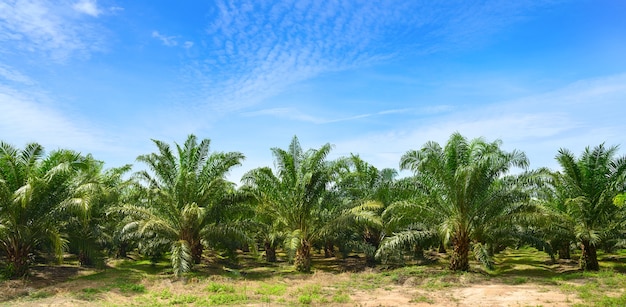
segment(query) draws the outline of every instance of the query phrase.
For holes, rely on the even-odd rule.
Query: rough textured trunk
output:
[[[328,241],[325,243],[324,250],[324,254],[325,258],[328,258],[335,257],[335,252],[334,245],[332,242]]]
[[[423,260],[424,258],[424,251],[420,244],[415,244],[413,248],[413,258],[416,260]]]
[[[379,261],[375,258],[376,251],[380,245],[380,240],[381,234],[377,229],[373,229],[366,228],[364,235],[364,240],[367,245],[365,252],[366,265],[374,267]]]
[[[582,250],[580,261],[580,266],[583,270],[588,271],[599,271],[599,264],[597,258],[596,250],[596,246],[592,244],[588,241],[583,241],[581,246]]]
[[[303,272],[310,272],[311,266],[311,247],[310,243],[306,240],[302,240],[300,245],[296,251],[295,261],[294,263],[296,271]]]
[[[21,244],[21,242],[12,241],[8,243],[5,247],[7,263],[7,268],[4,269],[9,278],[16,278],[25,276],[28,272],[29,266],[29,261],[30,247],[25,244]]]
[[[117,255],[117,258],[126,258],[127,256],[127,251],[128,243],[124,242],[123,242],[119,244]]]
[[[559,259],[571,259],[570,250],[569,244],[561,244],[558,250]]]
[[[457,231],[457,233],[453,236],[452,240],[453,250],[450,260],[450,269],[454,271],[469,271],[469,256],[470,243],[469,236],[465,232],[461,231]]]
[[[188,240],[191,250],[191,260],[192,258],[194,264],[199,264],[202,260],[202,253],[204,250],[204,245],[203,247],[201,242],[200,244],[200,240]]]
[[[266,241],[265,243],[264,241],[264,247],[266,255],[266,261],[269,262],[275,262],[277,261],[276,254],[276,249],[271,243]]]
[[[81,267],[82,266],[91,266],[93,265],[93,261],[89,254],[83,250],[80,250],[79,254],[78,255],[78,259]]]
[[[194,245],[191,246],[191,250],[192,258],[194,263],[197,264],[201,263],[202,256],[203,252],[203,247],[202,243],[198,241],[192,244]]]

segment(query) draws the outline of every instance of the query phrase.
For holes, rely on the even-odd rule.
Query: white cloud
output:
[[[35,83],[31,79],[18,71],[8,66],[4,65],[0,62],[0,76],[9,81],[15,82],[27,85],[32,85]]]
[[[24,142],[42,140],[49,144],[56,144],[56,146],[70,145],[74,146],[78,144],[82,146],[91,147],[96,146],[98,142],[97,138],[74,124],[66,117],[61,114],[56,110],[47,106],[43,103],[36,101],[38,94],[32,92],[27,96],[13,89],[6,87],[0,85],[0,130],[5,131],[12,131],[7,137],[18,142]],[[40,96],[40,99],[46,99]]]
[[[169,47],[173,47],[178,45],[178,43],[176,40],[177,37],[175,36],[167,36],[162,34],[157,31],[153,31],[152,33],[152,37],[157,39],[161,41],[164,45]]]
[[[80,0],[79,2],[75,3],[72,7],[77,11],[94,17],[98,17],[101,13],[100,9],[99,9],[95,0]]]
[[[43,54],[46,58],[62,62],[73,56],[88,57],[90,52],[102,49],[102,37],[97,29],[96,25],[82,19],[80,15],[66,13],[73,11],[72,4],[66,1],[54,2],[34,0],[21,0],[15,1],[0,2],[0,52],[13,53],[21,53],[26,52]]]
[[[183,46],[185,49],[189,49],[189,48],[193,47],[194,43],[191,41],[185,41],[183,45]]]
[[[110,129],[104,130],[94,126],[91,121],[81,119],[80,115],[56,107],[57,103],[49,98],[46,93],[34,87],[28,87],[19,90],[0,84],[0,131],[7,132],[2,136],[2,140],[19,147],[30,142],[36,142],[43,145],[47,150],[54,150],[60,148],[66,148],[76,150],[83,153],[91,153],[97,158],[106,158],[107,166],[117,166],[132,162],[132,160],[137,154],[135,136],[126,134],[116,137],[114,132]]]

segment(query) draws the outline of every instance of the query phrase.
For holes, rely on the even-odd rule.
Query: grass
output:
[[[471,272],[459,273],[447,271],[445,258],[430,265],[412,265],[396,268],[367,268],[363,266],[356,272],[342,272],[342,265],[349,263],[352,268],[359,258],[339,259],[314,259],[324,269],[316,269],[314,274],[302,274],[294,272],[292,266],[285,262],[255,266],[257,260],[245,258],[231,268],[228,263],[221,263],[211,266],[200,266],[198,270],[180,279],[173,278],[168,262],[151,263],[145,260],[133,261],[129,260],[117,261],[105,270],[96,271],[86,276],[75,276],[64,282],[65,291],[59,291],[54,287],[34,288],[22,297],[0,303],[9,306],[36,300],[44,304],[47,298],[67,296],[99,305],[176,306],[248,305],[358,305],[375,298],[367,293],[380,293],[391,296],[399,295],[406,298],[406,302],[438,305],[455,304],[455,292],[464,287],[483,284],[540,288],[542,292],[560,293],[568,297],[567,305],[590,306],[626,306],[626,275],[622,274],[626,259],[626,251],[600,256],[602,270],[598,272],[580,272],[575,261],[552,263],[547,255],[529,247],[517,250],[508,249],[496,256],[495,270],[485,270],[473,261]]]
[[[434,304],[435,302],[434,300],[427,296],[423,295],[418,295],[409,301],[409,302],[414,303],[423,303]]]
[[[287,290],[287,285],[285,284],[270,284],[262,283],[255,291],[255,293],[258,294],[268,296],[281,296],[285,294]]]
[[[99,289],[95,288],[83,288],[82,290],[76,293],[75,294],[76,298],[87,301],[93,301],[97,299],[103,291]]]
[[[231,285],[218,283],[212,281],[206,289],[208,292],[217,293],[234,293],[235,291],[235,287]]]

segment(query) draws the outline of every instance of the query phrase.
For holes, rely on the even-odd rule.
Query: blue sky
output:
[[[554,157],[559,147],[569,148],[578,154],[586,147],[603,143],[626,146],[624,113],[626,105],[626,1],[562,1],[182,1],[62,0],[58,1],[0,0],[0,139],[20,147],[34,140],[51,149],[69,148],[92,154],[110,167],[133,163],[138,155],[155,151],[150,139],[182,143],[188,134],[211,139],[213,151],[241,151],[248,157],[241,168],[232,171],[233,181],[250,168],[273,165],[270,147],[286,148],[295,134],[306,149],[334,143],[332,158],[356,153],[377,167],[397,167],[400,155],[431,140],[444,143],[455,130],[470,138],[502,139],[504,148],[526,151],[533,167],[556,167]]]

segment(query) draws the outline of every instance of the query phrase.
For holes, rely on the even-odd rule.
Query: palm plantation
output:
[[[327,144],[315,149],[303,150],[297,137],[293,138],[287,149],[271,148],[275,168],[262,167],[246,172],[239,188],[226,177],[233,168],[242,164],[244,157],[242,153],[210,151],[210,140],[191,135],[181,144],[153,140],[157,151],[136,158],[142,169],[127,179],[131,165],[105,170],[101,161],[69,150],[58,150],[46,155],[39,144],[29,144],[21,150],[5,143],[0,143],[0,263],[4,276],[13,278],[28,275],[29,266],[68,256],[84,266],[105,265],[107,258],[115,255],[137,259],[170,259],[173,274],[180,277],[201,262],[210,263],[228,258],[235,264],[242,254],[255,255],[258,246],[262,248],[270,266],[280,266],[281,258],[276,254],[285,253],[297,271],[309,272],[317,249],[328,258],[364,257],[367,265],[421,263],[415,259],[430,249],[435,249],[452,270],[469,271],[471,254],[489,269],[493,267],[495,254],[508,247],[532,246],[552,254],[558,250],[560,258],[568,258],[572,246],[581,253],[580,266],[585,270],[599,270],[597,249],[623,248],[625,220],[626,158],[616,157],[617,147],[598,146],[586,149],[579,158],[562,148],[556,156],[562,170],[555,172],[544,169],[528,172],[529,159],[520,151],[503,151],[501,141],[488,142],[481,138],[469,140],[455,132],[443,147],[435,142],[427,142],[421,149],[408,151],[400,158],[400,169],[412,171],[412,176],[398,179],[394,169],[378,169],[355,154],[333,160],[328,159],[332,146]]]
[[[227,173],[234,167],[240,165],[244,157],[240,152],[209,152],[210,139],[204,139],[199,142],[195,135],[190,135],[183,145],[176,144],[174,150],[166,143],[154,139],[158,152],[138,157],[138,161],[143,163],[150,169],[137,173],[137,179],[141,184],[136,187],[141,191],[140,196],[134,203],[121,206],[119,211],[131,217],[131,221],[123,227],[126,232],[134,232],[141,238],[168,246],[171,253],[171,260],[176,276],[189,271],[194,264],[200,263],[208,239],[220,235],[238,235],[238,231],[229,227],[226,212],[233,204],[234,184],[226,180]]]

